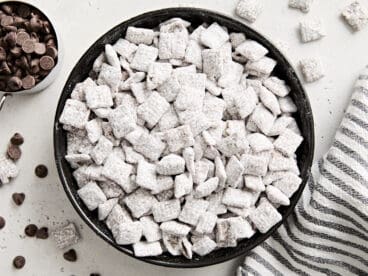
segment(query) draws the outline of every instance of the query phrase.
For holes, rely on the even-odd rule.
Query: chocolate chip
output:
[[[64,259],[70,262],[75,262],[77,259],[77,255],[75,250],[73,249],[71,249],[69,250],[63,254]]]
[[[38,165],[35,169],[35,173],[37,177],[38,176],[40,178],[45,178],[48,174],[48,168],[44,165],[40,164],[42,165]]]
[[[4,228],[6,224],[6,223],[5,219],[1,216],[0,217],[0,230]]]
[[[11,15],[13,13],[13,9],[11,5],[6,4],[2,4],[0,7],[2,11],[4,11],[6,14]]]
[[[25,194],[23,193],[13,193],[12,196],[12,198],[15,204],[18,206],[22,205],[25,199]]]
[[[12,77],[8,80],[8,86],[11,91],[15,91],[19,90],[22,86],[22,82],[20,78],[16,76]]]
[[[46,227],[43,227],[39,228],[36,232],[36,237],[39,239],[47,239],[49,237],[48,228]]]
[[[26,41],[28,39],[30,39],[30,35],[26,32],[24,31],[19,32],[17,33],[16,42],[19,46],[22,46],[25,40]]]
[[[14,145],[15,145],[19,146],[23,144],[24,143],[24,139],[22,135],[20,133],[16,133],[11,137],[10,142]]]
[[[102,276],[98,273],[90,273],[90,276]]]
[[[11,71],[9,66],[6,61],[2,61],[4,62],[1,62],[0,67],[0,73],[6,75],[12,74],[11,73]]]
[[[46,52],[46,45],[43,43],[36,43],[35,46],[35,53],[39,55],[44,55]]]
[[[54,59],[57,57],[58,53],[58,52],[56,48],[52,46],[48,46],[46,49],[46,55],[49,56]]]
[[[22,45],[22,49],[24,52],[29,54],[34,52],[35,48],[35,41],[30,38],[30,39],[25,40]]]
[[[13,47],[10,51],[10,52],[15,58],[19,58],[22,54],[22,50],[21,47]]]
[[[18,256],[14,258],[13,261],[13,265],[16,269],[20,269],[23,268],[26,262],[25,258],[22,256]]]
[[[39,65],[40,61],[39,59],[32,59],[31,62],[31,71],[33,74],[37,74],[40,70],[40,69]]]
[[[35,224],[30,224],[26,226],[24,231],[27,236],[30,237],[34,237],[36,235],[38,228]]]
[[[2,47],[0,47],[0,61],[5,61],[6,59],[6,52],[4,48]]]
[[[12,144],[11,143],[8,147],[7,152],[8,157],[14,161],[16,161],[20,159],[22,153],[20,147],[16,145]]]
[[[38,18],[35,16],[31,18],[29,22],[30,22],[30,30],[34,31],[32,32],[37,32],[41,30],[42,28],[42,21]]]
[[[22,79],[22,87],[27,90],[33,88],[35,85],[36,80],[35,79],[33,76],[29,75],[28,75]]]
[[[1,26],[5,27],[13,24],[14,21],[12,16],[6,16],[2,17],[1,21],[0,25],[1,23]]]
[[[26,18],[30,16],[31,12],[29,6],[25,5],[19,5],[17,9],[17,11],[18,15],[24,18]]]
[[[52,57],[48,56],[42,56],[40,60],[40,67],[45,70],[49,71],[50,70],[54,67],[55,63]]]
[[[10,32],[5,35],[4,40],[10,48],[14,47],[16,44],[16,40],[17,36],[15,32]]]

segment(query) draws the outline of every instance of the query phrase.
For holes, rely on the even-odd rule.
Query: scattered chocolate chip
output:
[[[25,5],[19,5],[17,9],[17,11],[18,15],[24,18],[26,18],[30,16],[31,12],[29,6]]]
[[[10,51],[10,52],[15,58],[19,58],[22,54],[22,50],[21,47],[13,47]]]
[[[39,228],[36,232],[36,237],[39,239],[47,239],[49,237],[48,228],[46,227],[43,227]]]
[[[22,79],[22,87],[26,90],[33,88],[35,85],[36,80],[35,79],[33,76],[29,75],[28,75]]]
[[[23,193],[13,193],[12,198],[15,204],[18,206],[22,205],[25,199],[25,194]]]
[[[40,67],[45,70],[48,71],[52,69],[54,67],[55,63],[53,58],[49,56],[42,56],[40,60]]]
[[[102,276],[98,273],[91,273],[90,276]]]
[[[24,139],[22,135],[20,133],[16,133],[11,137],[10,142],[14,145],[15,145],[19,146],[23,144],[24,143]]]
[[[1,20],[1,26],[5,27],[13,24],[14,21],[12,16],[3,16]]]
[[[37,74],[40,70],[40,69],[39,65],[40,61],[39,59],[32,59],[31,62],[31,71],[33,74]]]
[[[15,257],[13,261],[13,265],[16,269],[20,269],[24,267],[26,261],[24,257],[22,256],[19,256]]]
[[[13,13],[13,9],[11,5],[6,4],[2,4],[0,8],[2,8],[0,9],[6,13],[6,14],[11,15]]]
[[[22,31],[17,33],[16,42],[19,46],[22,46],[25,41],[29,39],[30,39],[30,35],[26,32],[24,31]]]
[[[2,61],[4,62],[1,62],[0,67],[0,73],[6,75],[12,74],[11,73],[11,71],[9,66],[6,61]]]
[[[34,237],[36,235],[38,228],[37,226],[33,224],[30,224],[26,226],[24,231],[27,236],[30,237]]]
[[[12,144],[11,143],[8,147],[7,152],[8,157],[14,161],[16,161],[20,159],[22,153],[20,147],[16,145]]]
[[[35,169],[35,173],[37,177],[38,176],[40,178],[45,178],[48,174],[48,168],[44,165],[40,164],[42,165],[38,165]]]
[[[39,42],[35,44],[35,53],[39,55],[44,55],[46,52],[46,45],[43,43],[39,43]]]
[[[6,224],[6,223],[5,219],[1,216],[0,217],[0,230],[4,228]]]
[[[7,43],[7,45],[11,48],[13,48],[16,44],[16,33],[14,32],[10,32],[6,34],[4,38],[5,43]]]
[[[30,54],[34,52],[35,48],[35,42],[34,40],[30,38],[30,39],[25,40],[22,45],[22,50],[26,53]]]
[[[8,86],[11,91],[15,91],[19,90],[22,86],[22,82],[20,78],[16,76],[12,77],[8,80]]]
[[[71,249],[69,250],[63,254],[64,259],[70,262],[75,262],[77,259],[77,255],[75,250],[73,249]]]

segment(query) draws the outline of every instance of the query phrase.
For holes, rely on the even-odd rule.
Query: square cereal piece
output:
[[[275,181],[271,184],[280,190],[289,198],[297,191],[302,181],[302,179],[295,174],[293,173],[287,173],[289,174],[284,174],[284,176],[282,178]]]
[[[193,180],[191,175],[186,173],[183,174],[179,175],[178,174],[175,178],[174,190],[175,198],[180,198],[192,192],[193,188]]]
[[[287,96],[286,97],[280,98],[279,99],[280,108],[283,113],[294,113],[298,111],[297,107],[291,97]],[[291,120],[290,123],[289,122],[288,127],[292,122]],[[290,119],[293,120],[293,118]]]
[[[115,68],[119,69],[120,71],[120,62],[117,54],[113,47],[109,44],[106,44],[105,47],[105,56],[107,63]]]
[[[305,43],[318,40],[325,36],[325,33],[322,25],[322,21],[320,20],[308,20],[310,21],[305,21],[301,22],[299,28],[301,40]]]
[[[157,190],[157,185],[156,164],[151,164],[143,159],[138,162],[136,178],[136,184],[139,186],[148,190]]]
[[[169,108],[164,114],[163,114],[158,123],[158,124],[160,131],[166,131],[170,129],[172,129],[178,126],[179,126],[179,120],[176,112],[173,106],[171,104]]]
[[[132,147],[123,145],[123,149],[125,154],[125,161],[128,163],[133,164],[137,164],[140,160],[144,159],[144,156],[135,151]]]
[[[244,177],[245,187],[251,190],[256,192],[260,192],[265,191],[265,186],[263,182],[261,177],[259,176],[245,175]]]
[[[254,201],[254,193],[244,190],[237,189],[229,187],[225,191],[222,199],[222,203],[228,206],[242,208],[249,208],[252,204]]]
[[[253,62],[259,60],[263,57],[268,53],[268,50],[263,46],[259,43],[253,40],[247,40],[243,41],[243,43],[236,47],[235,51],[243,56],[248,60]]]
[[[139,242],[141,238],[142,234],[142,227],[140,222],[139,221],[136,221],[132,222],[128,222],[116,225],[112,230],[116,243],[120,245],[124,245],[133,244]]]
[[[272,150],[274,147],[272,143],[267,136],[264,135],[260,133],[252,133],[247,136],[247,139],[249,143],[250,147],[253,151],[257,153],[259,152]]]
[[[250,154],[252,153],[244,154],[242,155],[240,161],[243,164],[244,168],[244,174],[252,175],[257,176],[265,176],[267,172],[270,158],[270,153],[269,155],[266,151],[264,155],[263,153],[257,154]]]
[[[91,143],[95,143],[99,140],[102,135],[103,131],[102,130],[102,124],[100,119],[94,119],[92,120],[87,122],[85,126],[87,132],[87,136]]]
[[[226,183],[231,187],[238,187],[238,186],[242,179],[243,171],[244,173],[244,168],[242,164],[236,157],[237,156],[231,156],[226,166],[226,171],[227,179]]]
[[[235,229],[233,229],[232,224],[226,219],[219,219],[216,224],[216,238],[217,246],[220,247],[235,247],[237,246],[237,242],[235,234]]]
[[[355,1],[345,8],[342,12],[342,16],[346,22],[354,31],[358,31],[360,30],[367,24],[368,20],[368,12],[367,8],[357,1]]]
[[[189,40],[188,45],[186,49],[184,60],[185,62],[193,64],[199,69],[201,70],[202,68],[202,48],[198,42],[194,40],[190,39],[192,40]]]
[[[181,156],[174,154],[170,154],[165,156],[157,163],[157,167],[156,170],[158,174],[170,176],[171,175],[177,175],[183,173],[185,169],[185,161]]]
[[[143,155],[147,158],[152,161],[157,161],[161,156],[166,146],[167,145],[160,140],[160,139],[153,135],[151,135],[147,133],[142,133],[139,137],[138,141],[133,146],[134,150]]]
[[[155,222],[163,222],[173,220],[178,218],[180,214],[181,208],[179,199],[172,199],[172,200],[157,202],[153,205],[152,210],[152,212]]]
[[[263,104],[259,104],[254,110],[250,118],[261,131],[265,134],[267,134],[271,129],[273,125],[276,118]]]
[[[173,32],[161,32],[159,37],[158,50],[158,54],[160,59],[183,59],[185,56],[186,49],[188,42],[188,32],[185,28],[185,30],[181,30]]]
[[[98,184],[108,199],[115,198],[116,198],[125,194],[124,193],[122,189],[119,185],[112,181],[106,180],[107,181],[102,181],[98,183]]]
[[[107,85],[111,88],[112,92],[117,92],[119,86],[122,79],[122,76],[121,69],[107,64],[103,63],[100,70],[97,80],[98,85]]]
[[[195,173],[193,177],[193,181],[195,184],[199,184],[203,182],[207,179],[209,171],[209,163],[202,159],[203,160],[196,161],[195,164]]]
[[[303,141],[303,137],[288,129],[286,129],[275,141],[274,143],[275,149],[279,150],[281,153],[287,156],[293,156],[297,149]]]
[[[232,230],[235,235],[235,237],[237,240],[251,237],[256,233],[251,224],[245,219],[239,216],[237,217],[233,217],[226,219],[230,224]]]
[[[116,204],[108,216],[105,222],[107,227],[111,230],[113,230],[113,228],[120,224],[131,222],[132,222],[132,219],[129,213],[126,209],[126,208],[118,204]]]
[[[155,194],[156,197],[158,201],[164,201],[169,200],[174,198],[174,189],[167,189],[169,190],[165,190],[158,194]]]
[[[269,201],[274,204],[277,205],[287,206],[290,205],[290,201],[288,197],[282,192],[277,188],[272,185],[268,185],[266,188],[266,195]]]
[[[236,62],[230,61],[228,61],[224,63],[224,65],[223,72],[221,76],[218,80],[218,85],[221,87],[226,88],[224,87],[229,87],[237,83],[239,83],[242,76],[244,70],[244,66],[241,64]]]
[[[313,58],[309,58],[300,61],[300,67],[305,81],[308,83],[314,82],[324,77],[324,70],[320,61],[320,60]]]
[[[90,154],[92,158],[95,162],[98,165],[102,165],[106,159],[110,154],[112,152],[113,146],[112,142],[105,137],[103,136],[101,136],[96,145],[93,149]]]
[[[57,247],[60,249],[64,249],[78,243],[80,236],[78,232],[74,223],[69,222],[69,223],[53,231],[52,232],[52,236],[55,242]]]
[[[163,232],[162,235],[162,241],[165,251],[169,252],[172,256],[178,256],[182,254],[183,246],[183,244],[182,243],[185,237],[176,235],[174,235]]]
[[[98,206],[98,218],[99,220],[103,220],[107,218],[107,217],[111,212],[114,207],[118,202],[119,199],[117,198],[112,198],[114,199],[110,199],[103,203]]]
[[[153,128],[158,122],[165,112],[169,109],[170,105],[166,100],[164,100],[166,99],[156,92],[152,92],[148,99],[138,107],[137,112],[138,116],[144,120],[145,120],[149,128]]]
[[[138,45],[139,44],[144,44],[148,45],[152,44],[154,36],[154,32],[152,29],[140,28],[129,26],[127,29],[125,39],[130,42]]]
[[[136,128],[136,122],[137,120],[135,114],[132,114],[132,110],[128,109],[125,106],[121,105],[111,111],[108,119],[110,123],[114,136],[119,139],[122,138],[132,131]]]
[[[200,42],[200,37],[202,32],[207,28],[207,24],[204,24],[200,25],[195,29],[193,31],[189,36],[190,41],[191,40],[194,40],[198,42]]]
[[[181,236],[186,236],[189,232],[192,229],[189,226],[179,222],[175,221],[166,221],[168,222],[164,222],[160,225],[160,229],[161,229],[163,233],[172,235]]]
[[[157,175],[157,186],[155,190],[151,191],[152,194],[156,194],[155,195],[160,193],[174,188],[174,179],[170,176]]]
[[[110,107],[114,104],[113,103],[112,97],[110,89],[107,85],[100,85],[98,86],[86,88],[85,95],[87,105],[90,109],[105,108]]]
[[[189,125],[189,126],[194,137],[198,136],[199,135],[204,131],[210,128],[211,127],[211,123],[210,121],[204,113],[204,112],[197,110],[185,110],[187,111],[178,112],[179,120],[179,122],[183,125]]]
[[[258,17],[261,13],[263,8],[259,0],[240,0],[237,5],[236,8],[235,13],[240,17],[246,20],[251,23],[254,23]]]
[[[221,76],[223,74],[224,68],[224,57],[223,52],[219,49],[206,49],[202,51],[203,69],[203,73],[205,73],[209,79],[213,81],[217,81]]]
[[[289,7],[291,8],[298,9],[303,12],[306,13],[308,13],[313,2],[313,0],[289,0]]]
[[[250,220],[261,233],[265,233],[268,231],[275,225],[282,220],[282,216],[281,215],[271,203],[266,199],[263,200],[262,199],[257,207],[257,208],[252,211],[249,216]]]
[[[88,121],[88,119],[90,112],[87,107],[85,103],[78,101],[79,100],[68,99],[65,104],[63,111],[59,119],[60,123],[72,126],[79,129],[83,129]]]
[[[162,237],[161,232],[159,226],[153,219],[151,216],[144,216],[146,217],[142,217],[138,220],[141,222],[142,227],[142,231],[143,235],[148,242],[152,242],[161,240]]]
[[[95,182],[90,182],[84,186],[77,191],[78,195],[90,211],[97,209],[98,205],[105,202],[107,199],[105,195]]]
[[[136,257],[140,257],[157,256],[161,255],[163,252],[160,242],[156,241],[157,242],[145,242],[139,241],[141,242],[134,243],[133,246],[134,254]]]
[[[70,96],[72,98],[70,99],[78,100],[84,102],[85,100],[85,90],[87,87],[91,87],[96,86],[96,83],[92,79],[88,77],[88,78],[84,80],[85,81],[76,84]]]
[[[273,76],[272,76],[263,81],[263,85],[269,90],[277,96],[282,97],[284,97],[288,95],[290,91],[290,89],[285,83],[285,81]]]
[[[224,44],[229,40],[229,36],[226,30],[217,23],[216,22],[212,24],[206,29],[201,32],[200,40],[202,44],[209,48],[215,49],[220,47]]]
[[[142,189],[139,189],[124,198],[124,202],[128,208],[131,212],[132,216],[136,218],[139,218],[150,213],[153,206],[157,201],[155,197],[152,195],[146,190]]]
[[[273,152],[273,153],[269,163],[269,170],[272,171],[291,171],[297,174],[299,174],[299,169],[297,164],[297,160],[292,157],[286,157],[282,154],[277,151]]]
[[[230,157],[237,154],[243,154],[243,153],[248,151],[249,150],[249,146],[248,142],[245,137],[240,137],[236,134],[235,134],[225,137],[217,143],[217,149],[226,157]]]
[[[220,214],[224,214],[227,212],[227,208],[223,203],[222,205],[223,190],[219,190],[219,191],[210,195],[207,199],[209,201],[209,205],[207,209],[208,212],[211,212],[218,215]]]
[[[147,89],[146,83],[142,82],[138,82],[138,83],[133,82],[130,86],[132,93],[134,96],[138,104],[142,104],[149,96],[151,92]]]
[[[218,188],[219,179],[216,177],[212,177],[206,181],[199,184],[196,188],[194,193],[194,197],[197,198],[202,198],[208,196]]]
[[[271,73],[276,65],[276,61],[273,59],[266,56],[257,61],[251,62],[253,61],[247,62],[247,63],[245,67],[245,71],[250,75],[257,77],[262,77],[260,78],[268,77]]]
[[[201,215],[205,213],[207,209],[209,204],[208,201],[201,199],[190,199],[192,200],[187,200],[183,207],[178,219],[182,222],[192,225],[196,226]]]
[[[189,125],[185,125],[166,131],[165,135],[165,139],[168,145],[170,152],[176,152],[180,150],[181,149],[192,146],[194,143],[194,139],[193,134]]]
[[[204,256],[212,252],[217,246],[216,242],[215,242],[210,238],[207,236],[203,236],[195,242],[193,244],[192,250],[197,254],[200,256]]]
[[[134,54],[137,49],[137,46],[133,43],[131,43],[127,40],[123,39],[119,39],[113,46],[113,47],[118,54],[124,58],[129,62],[131,62],[132,59]]]
[[[219,98],[208,93],[206,93],[203,103],[203,111],[211,123],[211,124],[216,122],[221,121],[224,111],[225,111],[226,103],[225,101]]]
[[[18,176],[19,170],[16,166],[14,162],[5,156],[1,155],[0,156],[0,183],[4,184],[8,184],[9,183],[11,178],[14,178]]]
[[[150,91],[151,90],[155,89],[169,79],[172,73],[172,66],[170,63],[158,62],[154,62],[149,65],[147,75],[147,81],[146,79],[147,87]]]
[[[209,211],[206,212],[200,216],[198,223],[195,229],[196,233],[203,234],[211,234],[213,231],[216,224],[217,219],[217,215],[211,212],[207,212]]]
[[[229,36],[232,47],[232,49],[235,49],[245,41],[246,41],[246,38],[244,33],[230,33],[230,35]]]
[[[280,115],[281,113],[279,102],[277,97],[270,91],[266,88],[262,86],[260,89],[259,94],[260,99],[264,106],[269,110],[276,116]]]
[[[158,49],[154,47],[145,45],[146,44],[140,44],[137,49],[135,53],[134,57],[130,65],[132,69],[133,69],[138,71],[147,72],[150,64],[156,60],[158,56]]]
[[[127,192],[130,192],[131,185],[130,181],[130,177],[129,177],[131,173],[133,168],[130,164],[126,164],[119,156],[113,153],[108,156],[108,157],[106,161],[102,170],[101,174],[107,178],[115,182],[120,186]]]

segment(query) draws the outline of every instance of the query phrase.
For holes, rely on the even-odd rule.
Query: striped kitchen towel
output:
[[[315,169],[314,179],[310,180],[294,212],[288,219],[272,236],[246,256],[244,264],[237,271],[237,276],[255,275],[368,275],[368,66],[357,81],[351,101],[331,148]]]

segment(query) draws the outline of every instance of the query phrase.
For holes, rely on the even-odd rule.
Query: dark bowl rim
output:
[[[88,226],[101,238],[113,247],[131,257],[144,262],[156,265],[173,268],[198,268],[222,263],[246,254],[251,250],[262,243],[274,233],[286,220],[294,210],[297,202],[298,202],[311,175],[311,167],[314,156],[315,142],[314,121],[309,98],[294,69],[289,61],[274,45],[268,38],[244,23],[228,15],[219,12],[201,8],[185,7],[175,7],[173,8],[167,8],[149,11],[130,18],[119,23],[99,37],[83,54],[70,72],[59,98],[54,120],[54,131],[53,135],[54,141],[54,156],[59,177],[68,198],[79,215]],[[290,204],[284,213],[281,221],[270,229],[267,233],[261,235],[258,241],[248,246],[247,250],[238,250],[231,254],[212,259],[205,262],[185,263],[174,263],[164,260],[136,257],[111,240],[90,220],[74,197],[67,180],[64,175],[61,163],[62,157],[57,146],[61,142],[59,138],[58,117],[62,110],[61,101],[71,77],[76,69],[77,65],[86,58],[90,49],[94,48],[99,41],[104,39],[106,35],[116,29],[122,24],[131,24],[140,19],[146,17],[154,17],[164,13],[172,13],[175,18],[175,13],[180,11],[195,12],[201,16],[208,14],[214,17],[232,21],[236,24],[240,24],[244,28],[255,36],[263,39],[262,43],[266,43],[268,48],[271,48],[277,58],[287,65],[287,73],[295,79],[297,87],[304,96],[304,99],[306,111],[304,115],[307,115],[310,127],[309,132],[309,141],[310,151],[303,162],[308,168],[300,186],[293,196],[297,199]]]

